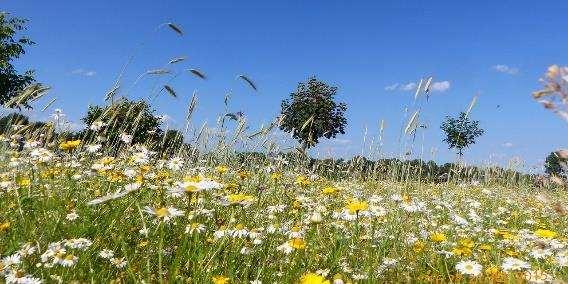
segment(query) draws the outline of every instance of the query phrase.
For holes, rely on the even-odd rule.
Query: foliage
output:
[[[568,160],[563,159],[559,157],[556,153],[552,152],[546,157],[546,158],[544,166],[545,166],[545,172],[550,175],[563,176],[568,176]]]
[[[465,112],[461,112],[458,118],[454,118],[447,116],[445,121],[442,123],[441,128],[445,133],[446,137],[442,140],[449,145],[449,149],[456,148],[458,151],[458,153],[461,157],[463,154],[463,150],[471,145],[475,143],[476,138],[480,136],[484,133],[484,130],[479,127],[479,122],[470,120],[468,116]]]
[[[337,87],[330,86],[324,82],[318,80],[314,77],[310,77],[307,82],[302,82],[298,84],[296,91],[290,94],[289,100],[283,100],[281,104],[281,113],[282,121],[280,129],[290,133],[301,143],[303,149],[310,148],[316,145],[321,137],[330,138],[334,138],[339,133],[344,134],[347,121],[345,117],[345,112],[347,108],[346,103],[337,103],[334,99],[337,92]]]
[[[161,121],[160,117],[154,115],[154,111],[146,101],[132,101],[124,99],[104,107],[98,106],[89,106],[87,114],[82,119],[86,126],[84,135],[86,139],[96,139],[103,136],[105,139],[104,144],[122,144],[121,137],[124,134],[132,136],[131,144],[137,144],[156,143],[162,134],[162,130],[160,129]],[[93,126],[99,123],[103,125],[100,130]]]
[[[21,75],[17,72],[11,62],[25,54],[25,47],[35,43],[25,36],[17,38],[17,33],[25,30],[26,20],[12,17],[5,13],[0,13],[0,104],[4,104],[16,96],[28,86],[35,82],[34,76],[34,72],[30,70],[26,71]],[[21,104],[28,108],[32,108],[26,101]]]
[[[160,139],[158,145],[156,145],[156,149],[161,155],[165,157],[169,157],[173,156],[179,152],[182,147],[190,147],[184,144],[184,136],[182,132],[174,129],[170,129],[165,132]]]
[[[8,132],[16,125],[21,126],[26,125],[29,123],[29,119],[27,116],[17,113],[11,113],[0,118],[0,134],[3,134]]]

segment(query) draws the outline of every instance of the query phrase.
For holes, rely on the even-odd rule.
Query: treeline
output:
[[[253,163],[270,165],[277,161],[286,161],[286,167],[308,168],[313,172],[329,178],[337,179],[357,177],[363,179],[373,179],[388,180],[400,182],[409,181],[420,181],[430,183],[443,183],[447,182],[458,183],[477,183],[509,185],[529,184],[534,185],[536,180],[542,176],[534,174],[527,174],[516,171],[495,166],[466,166],[454,163],[437,164],[433,161],[423,161],[418,159],[408,160],[403,160],[396,158],[388,158],[376,160],[371,160],[362,156],[356,156],[349,159],[322,159],[308,158],[307,160],[299,158],[300,153],[294,152],[282,153],[278,155],[267,156],[263,153],[253,152],[237,153],[239,163],[243,165]]]
[[[156,152],[161,156],[166,157],[171,156],[191,148],[189,144],[185,143],[183,133],[175,129],[164,129],[163,119],[155,114],[153,109],[145,101],[131,101],[123,99],[115,103],[104,106],[89,106],[87,113],[81,120],[84,124],[84,128],[79,130],[57,129],[57,122],[32,121],[25,115],[18,113],[13,113],[0,117],[0,135],[9,136],[17,140],[27,140],[31,139],[40,141],[46,144],[63,142],[69,140],[82,140],[82,144],[101,144],[106,153],[111,155],[116,154],[129,145],[141,144]]]

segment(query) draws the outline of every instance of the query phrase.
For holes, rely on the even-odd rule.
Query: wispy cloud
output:
[[[400,90],[405,91],[410,91],[415,90],[415,89],[417,86],[417,84],[413,82],[405,84],[404,84],[400,86]]]
[[[399,84],[397,83],[395,83],[389,86],[386,86],[384,89],[387,91],[392,91],[396,90],[399,86]]]
[[[91,77],[96,75],[96,72],[92,70],[88,70],[81,68],[80,68],[72,71],[71,73],[75,75],[79,75],[89,77]]]
[[[509,142],[506,142],[501,145],[504,147],[509,148],[514,146],[513,143]]]
[[[451,83],[448,81],[443,81],[439,82],[436,82],[432,83],[431,88],[432,91],[443,92],[447,91],[451,87]]]
[[[339,145],[347,145],[351,144],[352,141],[349,139],[343,139],[337,138],[333,140],[332,139],[332,143]]]
[[[417,87],[417,83],[413,82],[408,82],[410,83],[395,83],[384,88],[387,91],[415,91]],[[448,81],[441,81],[439,82],[433,82],[430,87],[431,92],[444,92],[451,88],[451,83]]]
[[[492,66],[492,69],[498,72],[507,74],[514,75],[518,73],[520,69],[516,68],[501,64],[499,64],[497,65]]]

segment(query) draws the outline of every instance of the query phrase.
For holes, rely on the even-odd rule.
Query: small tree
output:
[[[479,122],[477,121],[470,120],[468,116],[465,112],[461,112],[457,119],[449,116],[447,116],[445,121],[441,124],[441,128],[445,133],[447,137],[442,140],[447,143],[450,149],[454,148],[458,150],[459,157],[463,156],[463,150],[471,145],[475,143],[476,138],[480,136],[484,133],[484,130],[479,127]]]
[[[159,117],[155,115],[149,104],[143,101],[130,101],[125,99],[121,101],[104,107],[96,106],[90,106],[86,115],[82,120],[86,125],[84,136],[88,139],[94,138],[95,136],[100,135],[106,138],[107,143],[113,144],[120,143],[122,134],[127,134],[132,136],[132,144],[156,143],[162,134],[162,130],[160,129],[161,121]],[[93,127],[100,123],[101,127]]]
[[[545,172],[550,175],[561,176],[568,176],[568,160],[564,159],[562,159],[559,155],[554,152],[551,152],[547,157],[544,164],[545,168]]]
[[[11,17],[6,13],[0,11],[0,104],[3,105],[11,99],[15,97],[28,86],[35,82],[33,71],[29,70],[21,74],[17,72],[12,64],[13,60],[18,58],[25,53],[25,46],[33,45],[35,43],[26,37],[16,37],[17,33],[26,29],[25,25],[27,20]],[[27,108],[31,108],[26,101],[20,103]],[[9,106],[12,107],[19,107],[19,105]]]
[[[347,121],[345,117],[345,112],[347,108],[346,103],[337,103],[334,99],[337,91],[337,87],[330,86],[314,77],[310,77],[307,82],[302,82],[298,84],[296,91],[290,94],[290,98],[281,102],[281,115],[282,119],[280,129],[286,132],[291,133],[294,138],[300,142],[303,151],[316,145],[321,137],[330,138],[334,138],[339,133],[344,134]]]
[[[29,119],[27,116],[17,113],[11,113],[0,118],[0,134],[2,134],[9,133],[12,127],[16,125],[24,126],[29,124]]]

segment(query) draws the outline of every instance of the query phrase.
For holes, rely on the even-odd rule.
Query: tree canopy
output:
[[[280,129],[286,132],[292,133],[293,137],[300,142],[303,150],[315,146],[321,137],[330,138],[334,138],[339,133],[344,134],[347,123],[344,112],[348,109],[345,103],[339,103],[334,100],[337,93],[337,87],[331,86],[311,76],[306,82],[299,83],[296,90],[290,94],[290,98],[282,101],[281,106],[281,122]]]
[[[445,133],[446,137],[442,140],[447,143],[450,149],[456,148],[461,157],[463,154],[463,150],[476,142],[476,139],[484,133],[484,130],[479,127],[479,121],[470,120],[468,114],[462,111],[457,118],[447,116],[444,122],[442,123],[441,128]]]
[[[6,13],[0,12],[0,104],[4,105],[6,102],[15,97],[27,87],[35,82],[34,73],[32,70],[25,71],[23,74],[18,73],[12,64],[12,60],[19,58],[25,54],[25,47],[35,43],[25,36],[17,37],[19,32],[26,30],[26,25],[27,20],[13,17]],[[28,108],[31,108],[27,102],[23,102],[22,105]]]
[[[566,159],[561,158],[557,153],[553,152],[551,152],[546,158],[544,165],[545,167],[545,172],[550,175],[561,176],[568,176],[568,160]]]

